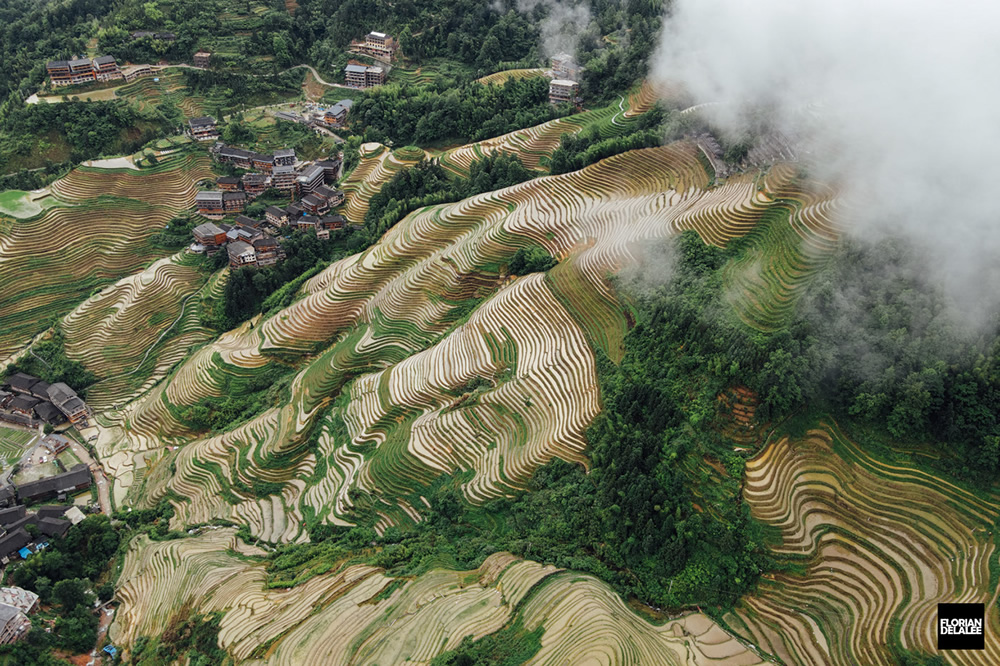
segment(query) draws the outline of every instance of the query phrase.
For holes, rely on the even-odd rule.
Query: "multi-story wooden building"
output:
[[[302,198],[300,204],[306,209],[310,215],[322,215],[329,211],[330,207],[328,202],[326,199],[315,194],[308,194]]]
[[[285,258],[285,254],[278,241],[270,237],[260,237],[252,241],[252,246],[256,256],[256,262],[258,266],[265,266],[272,265]]]
[[[244,210],[247,204],[248,198],[245,192],[238,191],[234,192],[223,192],[223,205],[225,213],[241,212]]]
[[[216,158],[220,163],[227,163],[232,164],[238,168],[249,169],[251,166],[253,153],[245,150],[224,145],[212,150]]]
[[[47,63],[47,72],[52,86],[57,87],[62,86],[71,85],[72,81],[71,70],[70,72],[69,61],[63,60],[53,61]]]
[[[251,153],[251,166],[252,168],[265,173],[271,173],[274,165],[274,157],[275,156],[257,153]]]
[[[219,135],[215,119],[210,116],[194,118],[189,120],[189,133],[192,139],[199,141],[219,140]]]
[[[99,81],[105,81],[120,80],[124,78],[114,56],[106,55],[94,59],[93,64],[95,72],[95,78]]]
[[[313,194],[314,194],[325,199],[330,207],[335,207],[343,203],[345,199],[345,193],[340,190],[333,189],[325,185],[316,188]]]
[[[296,155],[294,149],[289,148],[287,149],[281,149],[274,152],[274,166],[294,166],[296,162]]]
[[[278,190],[287,191],[294,191],[296,188],[296,174],[293,166],[275,166],[272,172],[272,186]]]
[[[282,227],[287,225],[289,219],[288,212],[283,208],[276,206],[269,206],[265,211],[265,218],[267,222],[276,227]]]
[[[567,103],[576,105],[579,87],[577,82],[565,79],[555,79],[550,82],[549,100],[551,104],[558,104]]]
[[[209,68],[211,64],[211,52],[199,51],[194,54],[193,59],[193,63],[195,67],[205,68]]]
[[[58,382],[51,385],[47,391],[50,401],[77,427],[87,427],[89,420],[92,416],[92,412],[88,405],[78,396],[76,392],[65,383]]]
[[[248,173],[243,175],[242,180],[242,188],[251,199],[257,197],[270,187],[271,181],[270,176],[260,173]]]
[[[224,216],[226,211],[224,203],[224,192],[220,191],[201,191],[196,193],[196,199],[195,204],[200,214],[204,216],[212,218]]]
[[[224,176],[217,178],[216,183],[220,190],[225,191],[236,191],[240,189],[241,179],[234,176]]]
[[[92,82],[96,80],[96,76],[93,63],[89,58],[80,58],[69,61],[69,64],[72,84],[80,84]]]

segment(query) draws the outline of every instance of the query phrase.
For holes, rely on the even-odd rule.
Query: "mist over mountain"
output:
[[[750,123],[761,119],[799,140],[799,152],[811,174],[841,188],[841,219],[849,230],[867,238],[890,236],[912,243],[932,257],[923,267],[967,319],[978,320],[998,302],[990,285],[997,284],[996,252],[1000,249],[1000,205],[993,192],[1000,177],[1000,163],[989,154],[988,146],[1000,145],[1000,125],[995,120],[999,94],[993,82],[1000,63],[1000,49],[994,36],[1000,20],[1000,6],[961,0],[944,11],[940,3],[848,0],[832,3],[767,0],[750,4],[733,0],[678,0],[662,31],[661,42],[651,64],[653,79],[683,85],[698,102],[720,102],[704,109],[722,130],[738,137]]]

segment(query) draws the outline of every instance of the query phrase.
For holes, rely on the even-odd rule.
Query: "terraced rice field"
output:
[[[760,330],[773,331],[784,325],[793,309],[801,289],[817,271],[823,267],[836,248],[839,236],[836,196],[831,189],[813,181],[804,182],[794,177],[792,165],[778,165],[763,177],[762,185],[776,192],[777,205],[764,224],[759,225],[751,234],[755,245],[727,270],[727,299],[745,323]]]
[[[196,117],[211,113],[219,106],[220,99],[208,99],[192,94],[184,83],[184,74],[180,68],[168,68],[158,72],[153,76],[147,76],[115,89],[115,97],[130,100],[141,109],[149,107],[153,108],[165,103],[172,103],[179,107],[186,117]]]
[[[210,277],[198,267],[196,256],[186,250],[155,262],[142,272],[129,276],[90,297],[65,317],[61,327],[65,335],[65,349],[68,357],[81,362],[90,370],[103,379],[88,389],[88,403],[97,411],[124,402],[164,376],[169,369],[196,347],[214,336],[211,332],[200,325],[195,298]]]
[[[465,636],[479,638],[499,630],[516,618],[529,626],[545,626],[542,649],[530,664],[590,663],[640,664],[732,664],[748,666],[765,663],[703,615],[692,615],[655,627],[633,614],[607,586],[592,578],[573,575],[504,553],[491,554],[478,569],[470,571],[435,569],[413,579],[392,579],[375,567],[354,564],[314,578],[290,589],[266,589],[264,567],[251,559],[255,549],[242,545],[231,529],[220,529],[191,538],[153,543],[143,536],[132,543],[125,558],[118,595],[121,605],[108,635],[117,645],[130,646],[138,636],[160,635],[173,615],[185,607],[224,612],[218,640],[242,664],[321,666],[340,664],[427,664],[438,654],[457,647]]]
[[[28,445],[35,440],[37,436],[37,432],[0,426],[0,464],[5,467],[14,463],[23,455]]]
[[[650,109],[657,100],[652,87],[645,85],[620,104],[551,121],[535,127],[452,149],[434,157],[440,160],[442,166],[460,177],[467,177],[472,163],[496,151],[517,154],[528,169],[540,170],[558,145],[562,134],[579,132],[588,127],[596,125],[603,136],[613,136],[621,131],[630,119]],[[390,152],[380,144],[371,143],[362,145],[360,165],[352,172],[341,186],[346,194],[345,215],[352,221],[360,224],[363,220],[371,197],[400,170],[432,155],[420,153],[404,148]],[[531,72],[535,70],[514,70]]]
[[[345,216],[353,222],[359,224],[363,223],[372,196],[399,171],[420,161],[423,157],[422,150],[419,155],[414,151],[406,151],[402,149],[390,151],[380,143],[366,143],[361,146],[361,159],[359,164],[340,186],[346,197],[344,211]]]
[[[179,212],[193,205],[196,181],[212,176],[208,157],[181,151],[150,170],[77,168],[50,188],[57,199],[68,205],[50,208],[36,218],[11,223],[0,237],[0,280],[7,286],[0,298],[0,361],[16,352],[19,346],[50,325],[101,286],[140,269],[160,254],[148,244],[148,238]]]
[[[609,137],[618,134],[632,118],[651,109],[657,100],[652,88],[645,84],[628,98],[607,107],[552,120],[537,126],[513,132],[497,137],[451,149],[440,156],[442,166],[463,177],[468,176],[471,163],[486,156],[495,151],[516,153],[528,169],[543,170],[551,154],[558,146],[562,134],[573,134],[596,125],[601,135]]]
[[[746,466],[745,498],[755,516],[780,531],[781,539],[773,551],[789,572],[765,576],[755,594],[746,598],[724,619],[731,629],[790,664],[893,664],[897,662],[888,646],[897,645],[914,652],[935,653],[937,602],[985,602],[987,610],[986,650],[949,652],[946,659],[953,664],[1000,664],[1000,614],[996,605],[1000,593],[993,571],[997,563],[996,525],[1000,514],[1000,498],[977,496],[956,485],[907,465],[890,463],[869,456],[832,425],[824,425],[801,439],[778,438]]]
[[[504,85],[508,80],[515,79],[524,79],[545,76],[545,70],[541,68],[534,68],[532,69],[516,69],[497,72],[477,79],[478,83],[489,85]]]
[[[167,379],[108,422],[97,447],[116,479],[116,499],[147,507],[168,496],[189,498],[177,505],[176,526],[223,518],[249,524],[254,535],[273,542],[303,539],[302,516],[312,512],[332,522],[350,520],[350,490],[362,490],[382,499],[380,528],[416,519],[420,489],[441,474],[469,470],[474,476],[464,488],[468,500],[477,502],[519,489],[535,468],[554,457],[582,461],[583,433],[598,408],[593,384],[592,345],[619,349],[626,325],[606,276],[642,258],[642,244],[691,228],[716,245],[748,232],[773,203],[773,192],[751,180],[730,179],[725,187],[711,188],[693,145],[678,144],[619,155],[575,173],[539,179],[453,204],[430,207],[407,216],[367,252],[339,261],[307,282],[297,302],[266,320],[247,324],[198,350]],[[201,440],[176,419],[176,410],[221,393],[226,376],[249,379],[271,363],[274,354],[304,361],[291,385],[291,400],[232,431]],[[542,245],[569,268],[504,284],[503,264],[516,249],[532,243]],[[185,445],[146,472],[145,483],[130,495],[134,455],[166,444]],[[303,433],[317,420],[325,428],[318,453],[304,448]],[[263,499],[244,489],[255,480],[281,483],[282,492]],[[470,303],[480,307],[463,323],[458,319]],[[464,389],[477,377],[490,388]],[[343,388],[346,403],[330,407]],[[332,425],[346,423],[346,440]],[[543,319],[554,333],[536,325]]]

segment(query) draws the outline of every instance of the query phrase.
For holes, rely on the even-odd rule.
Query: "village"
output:
[[[211,256],[224,249],[228,255],[230,267],[266,267],[284,259],[285,254],[275,236],[286,231],[310,231],[323,240],[329,240],[331,231],[343,229],[349,224],[342,215],[329,213],[344,202],[344,192],[332,187],[340,177],[342,161],[339,156],[306,163],[297,162],[294,149],[282,149],[266,155],[230,146],[218,141],[210,150],[217,163],[231,166],[245,172],[238,176],[219,176],[215,183],[217,189],[200,191],[196,194],[195,207],[200,215],[211,220],[193,228],[191,251]],[[273,205],[267,207],[263,218],[255,219],[243,214],[249,202],[269,191],[293,198],[293,202],[284,207]],[[190,120],[192,135],[203,131],[214,121],[210,117]],[[231,225],[221,221],[228,216],[235,216]]]
[[[80,443],[72,439],[66,431],[70,428],[87,428],[93,416],[91,409],[69,385],[59,382],[51,384],[25,373],[18,372],[10,375],[0,387],[0,449],[3,455],[3,467],[0,471],[0,567],[14,561],[23,561],[49,547],[49,540],[64,537],[71,526],[82,522],[88,514],[105,510],[99,501],[95,501],[92,487],[95,476],[105,483],[103,474]],[[22,639],[31,626],[28,616],[39,609],[39,596],[33,592],[17,587],[0,587],[0,645]]]

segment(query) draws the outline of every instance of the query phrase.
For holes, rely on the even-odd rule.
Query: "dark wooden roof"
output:
[[[22,548],[28,545],[31,541],[31,537],[22,527],[7,534],[0,538],[0,557],[8,557]]]
[[[26,514],[26,508],[22,505],[18,505],[13,507],[2,509],[0,509],[0,526],[6,527],[11,524],[24,518]]]
[[[91,480],[89,469],[81,463],[65,473],[23,484],[15,484],[19,497],[23,500],[29,500],[63,492],[84,484],[89,485]]]
[[[60,518],[45,517],[37,519],[37,525],[40,531],[44,534],[51,537],[63,537],[69,529],[71,525],[70,521]]]
[[[65,422],[65,417],[61,410],[52,403],[48,401],[42,401],[34,407],[35,412],[39,418],[51,425],[55,425]]]
[[[23,392],[28,392],[34,384],[40,381],[39,378],[19,372],[14,374],[7,378],[7,384],[16,391]]]

